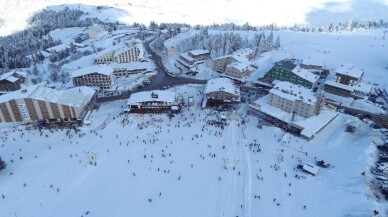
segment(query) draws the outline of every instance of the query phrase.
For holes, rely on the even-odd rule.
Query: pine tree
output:
[[[154,21],[150,21],[149,28],[153,31],[155,31],[158,27],[157,23]]]
[[[266,40],[266,51],[268,51],[272,49],[273,45],[273,32],[271,31]]]
[[[280,38],[281,37],[277,36],[274,46],[274,47],[276,50],[280,48],[281,47],[280,42]]]
[[[259,46],[257,48],[257,53],[262,53],[267,51],[267,46],[266,41],[264,37],[264,35],[260,41]]]

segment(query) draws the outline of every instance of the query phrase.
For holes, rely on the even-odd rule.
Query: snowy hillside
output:
[[[78,0],[44,0],[24,1],[2,0],[1,3],[0,20],[3,20],[4,25],[0,27],[0,35],[7,35],[15,31],[24,29],[27,26],[26,21],[33,13],[45,8],[55,5],[70,4],[75,4],[84,3],[80,7],[84,10],[89,12],[89,16],[94,17],[98,17],[102,20],[117,21],[124,23],[131,23],[135,22],[147,24],[152,20],[159,22],[184,22],[192,25],[199,24],[228,23],[233,22],[237,24],[243,24],[247,22],[253,25],[265,25],[273,23],[279,25],[308,24],[318,26],[341,22],[345,23],[352,19],[357,19],[366,20],[373,19],[377,21],[381,19],[387,20],[388,0],[335,0],[287,1],[279,0],[267,1],[231,0],[199,1],[165,0],[161,1],[153,0],[143,0],[124,3],[120,0],[105,1],[101,0],[80,1]],[[85,5],[96,6],[110,6],[117,9],[103,9],[103,13],[99,10],[91,8]]]

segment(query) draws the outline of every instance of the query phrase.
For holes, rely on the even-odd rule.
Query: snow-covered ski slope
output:
[[[372,19],[377,20],[382,19],[387,20],[388,0],[316,0],[304,1],[300,0],[292,1],[275,0],[271,1],[227,0],[217,0],[211,1],[199,0],[191,0],[187,1],[179,0],[146,0],[128,1],[114,0],[110,1],[98,0],[81,1],[79,0],[35,0],[27,1],[1,0],[0,19],[5,24],[0,27],[0,35],[8,35],[15,31],[24,29],[27,25],[26,20],[34,13],[45,8],[52,9],[58,9],[58,7],[48,7],[53,6],[64,5],[70,7],[79,7],[84,10],[89,12],[89,17],[98,17],[102,20],[107,21],[117,21],[130,24],[134,22],[148,24],[152,20],[159,22],[182,22],[193,25],[200,24],[227,23],[231,22],[242,25],[247,22],[253,25],[267,25],[273,23],[280,25],[309,24],[317,26],[325,26],[331,23],[345,23],[352,19],[358,19],[365,20]],[[110,8],[99,10],[88,6],[109,6],[117,9]],[[68,4],[81,4],[79,5],[70,5]]]
[[[218,114],[195,107],[184,109],[183,113],[170,121],[166,115],[119,115],[125,102],[118,101],[102,105],[93,115],[91,125],[82,127],[80,132],[52,131],[22,130],[3,127],[0,133],[0,154],[9,166],[0,173],[0,193],[6,197],[0,200],[0,216],[38,217],[57,217],[80,216],[100,217],[113,216],[137,216],[141,217],[180,216],[194,217],[235,216],[369,216],[374,209],[386,212],[385,203],[376,201],[367,188],[367,178],[359,174],[368,168],[371,139],[370,130],[361,128],[354,134],[344,133],[345,122],[354,117],[341,114],[311,142],[289,135],[274,127],[257,128],[257,118],[245,116],[246,104],[240,110],[228,113],[228,125],[223,129],[206,123],[212,120],[219,120]],[[294,170],[298,163],[315,162],[315,157],[333,165],[333,169],[321,169],[316,177]],[[204,86],[187,86],[176,88],[186,97],[193,96],[196,104],[201,100],[199,92],[204,90]],[[89,164],[89,158],[92,163],[96,162],[96,166]]]

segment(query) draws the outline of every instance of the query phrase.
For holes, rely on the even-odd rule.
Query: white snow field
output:
[[[92,125],[81,127],[79,132],[62,130],[28,130],[21,126],[14,128],[2,125],[0,136],[0,154],[7,163],[7,168],[0,172],[0,194],[4,195],[4,199],[0,198],[0,216],[38,217],[57,217],[82,216],[99,217],[114,216],[165,217],[182,216],[190,217],[239,216],[370,216],[375,208],[383,214],[387,212],[386,203],[377,201],[368,190],[367,181],[360,173],[368,168],[371,139],[370,129],[361,127],[355,134],[344,133],[345,122],[356,118],[341,114],[315,138],[309,142],[285,133],[274,127],[257,128],[258,118],[246,115],[247,104],[243,104],[241,108],[228,114],[228,125],[223,129],[206,123],[212,120],[219,120],[218,113],[199,108],[204,86],[190,85],[175,89],[186,97],[194,96],[196,107],[184,108],[183,112],[170,120],[166,115],[121,115],[125,101],[117,101],[104,104],[92,116]],[[333,169],[320,169],[315,177],[293,169],[300,163],[315,163],[315,157],[333,165]],[[89,163],[88,156],[91,162],[96,162],[96,166]]]
[[[199,0],[141,0],[131,1],[113,0],[109,1],[99,0],[44,0],[32,0],[28,1],[12,0],[1,0],[0,19],[3,26],[0,25],[0,36],[8,35],[13,32],[22,30],[27,27],[27,20],[36,12],[43,9],[58,9],[50,6],[66,5],[70,8],[80,8],[85,11],[89,11],[88,17],[98,17],[102,20],[107,21],[131,24],[135,22],[139,23],[143,23],[147,25],[153,20],[157,22],[186,23],[191,25],[221,23],[235,23],[241,25],[247,22],[253,25],[268,25],[273,23],[282,26],[286,25],[290,26],[296,24],[308,24],[316,26],[326,26],[332,23],[336,24],[340,22],[345,23],[352,19],[367,20],[373,19],[377,21],[381,19],[387,20],[388,0],[315,0],[305,1],[301,0],[287,1],[282,0],[262,1],[238,0],[215,0],[211,1]],[[104,6],[115,7],[101,9],[91,8],[88,6]]]

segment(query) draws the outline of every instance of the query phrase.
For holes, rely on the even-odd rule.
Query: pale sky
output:
[[[359,18],[373,18],[377,19],[384,18],[388,19],[388,0],[287,0],[258,0],[254,1],[250,0],[132,0],[129,6],[128,1],[114,0],[90,0],[86,1],[78,0],[0,0],[2,7],[0,7],[0,18],[4,21],[5,25],[0,28],[0,35],[6,35],[18,30],[26,28],[26,20],[35,12],[50,5],[55,5],[81,3],[88,5],[104,5],[108,4],[113,7],[121,8],[129,12],[127,15],[104,12],[104,19],[107,18],[113,21],[119,20],[121,22],[131,23],[136,22],[148,24],[152,20],[159,22],[184,22],[192,25],[231,22],[242,24],[247,22],[253,25],[262,25],[274,23],[280,25],[291,25],[296,23],[300,23],[317,25],[325,25],[336,20],[347,21],[352,17]]]

